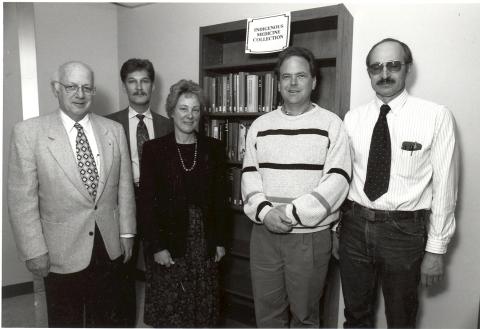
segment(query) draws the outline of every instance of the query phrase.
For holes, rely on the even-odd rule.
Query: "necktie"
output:
[[[143,120],[145,116],[141,114],[137,114],[136,116],[139,120],[137,127],[136,135],[137,141],[137,150],[138,154],[139,162],[141,161],[142,152],[143,144],[147,141],[149,140],[149,136],[147,128]]]
[[[366,178],[364,188],[364,192],[371,201],[374,201],[387,192],[389,184],[391,163],[391,144],[389,130],[386,116],[390,109],[388,105],[385,104],[381,106],[379,116],[374,128],[371,141],[368,162]]]
[[[88,140],[84,132],[83,127],[79,123],[75,123],[74,126],[77,130],[76,144],[76,148],[77,164],[80,172],[81,178],[90,195],[95,200],[97,192],[98,183],[99,179],[98,172],[95,161],[94,156],[92,153]]]

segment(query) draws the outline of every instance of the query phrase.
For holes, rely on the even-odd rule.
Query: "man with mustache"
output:
[[[141,156],[143,143],[148,140],[161,137],[165,135],[173,130],[173,126],[170,120],[152,111],[150,107],[152,94],[155,89],[155,73],[153,65],[149,60],[132,58],[126,61],[121,67],[120,74],[124,89],[128,97],[129,102],[129,106],[123,110],[114,113],[107,116],[109,118],[122,124],[126,134],[129,148],[133,174],[133,182],[136,201],[138,201],[138,194]],[[136,266],[138,253],[139,237],[137,237],[135,241],[132,258],[130,262],[125,265],[124,270],[124,296],[121,301],[123,310],[124,321],[124,327],[134,327],[136,322],[136,301],[135,288]],[[141,226],[139,222],[138,234],[141,239]]]
[[[374,100],[347,113],[344,122],[349,137],[353,162],[353,174],[348,198],[342,208],[343,217],[339,226],[340,242],[339,250],[342,285],[345,304],[345,327],[374,327],[374,312],[377,293],[377,283],[381,282],[384,298],[388,328],[415,328],[418,305],[418,285],[420,281],[427,287],[438,283],[444,276],[444,255],[455,228],[454,212],[457,194],[457,158],[453,116],[445,107],[410,95],[405,88],[406,80],[413,64],[412,55],[408,46],[400,41],[388,37],[374,45],[366,58],[367,70],[376,96]]]

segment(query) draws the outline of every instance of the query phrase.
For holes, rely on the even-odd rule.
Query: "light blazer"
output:
[[[152,115],[154,130],[154,136],[150,136],[150,139],[159,138],[173,131],[173,125],[172,120],[166,118],[152,111],[151,110]],[[126,135],[127,141],[129,148],[129,153],[131,149],[130,147],[129,128],[129,119],[128,117],[129,109],[128,107],[125,109],[105,116],[110,119],[120,123],[123,127]]]
[[[70,273],[80,271],[89,265],[92,252],[96,222],[111,260],[121,256],[120,234],[136,233],[135,206],[130,159],[128,155],[126,138],[121,125],[97,115],[90,114],[91,123],[100,154],[101,168],[96,200],[92,200],[81,180],[76,160],[58,110],[50,114],[23,121],[15,125],[10,152],[8,182],[8,206],[14,235],[21,259],[25,260],[34,258],[48,252],[51,264],[50,271],[57,273]]]

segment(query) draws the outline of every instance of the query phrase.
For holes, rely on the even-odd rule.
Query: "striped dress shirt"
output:
[[[338,217],[338,210],[347,195],[351,172],[351,162],[347,136],[342,122],[339,117],[315,104],[312,110],[297,116],[287,116],[279,108],[260,117],[253,122],[247,134],[246,149],[242,173],[242,194],[245,214],[257,224],[262,223],[265,216],[272,207],[286,203],[286,214],[295,225],[290,233],[304,233],[320,231],[328,228]]]
[[[370,201],[363,191],[365,182],[371,138],[374,126],[377,120],[382,102],[378,98],[347,113],[344,121],[350,143],[353,165],[352,181],[348,199],[368,208],[379,210],[388,210],[411,211],[423,209],[431,209],[430,221],[426,251],[441,254],[446,252],[448,244],[455,229],[455,221],[454,212],[456,204],[458,179],[458,166],[454,128],[454,120],[452,114],[443,106],[411,96],[404,90],[401,94],[389,103],[391,110],[387,115],[390,134],[392,155],[389,187],[387,192],[375,201]]]

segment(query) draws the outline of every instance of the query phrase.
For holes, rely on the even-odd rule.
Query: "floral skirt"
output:
[[[219,296],[218,267],[213,258],[208,256],[203,226],[202,211],[198,206],[189,206],[189,227],[186,242],[186,252],[184,257],[174,259],[175,264],[168,268],[153,261],[153,257],[147,257],[146,262],[146,281],[144,323],[155,327],[214,327],[218,324],[219,316]]]

